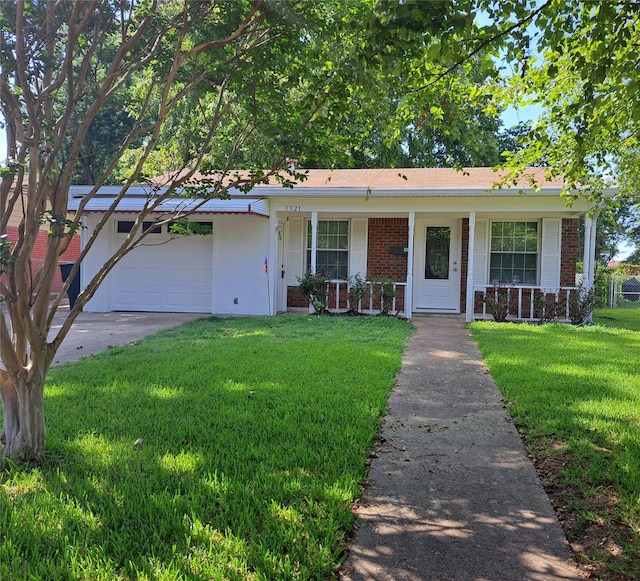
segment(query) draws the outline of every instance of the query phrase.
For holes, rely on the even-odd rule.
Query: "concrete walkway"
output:
[[[358,528],[341,576],[342,581],[420,581],[424,580],[461,581],[550,581],[582,578],[571,556],[562,530],[504,406],[498,389],[482,363],[476,346],[461,321],[454,318],[423,317],[413,320],[418,329],[405,352],[402,369],[390,400],[390,410],[382,430],[377,452],[372,462],[367,489],[358,511]]]

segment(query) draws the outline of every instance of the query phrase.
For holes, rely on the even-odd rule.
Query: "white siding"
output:
[[[477,218],[475,225],[474,248],[473,264],[474,270],[474,286],[488,285],[488,251],[489,243],[488,239],[489,235],[489,220],[486,218]]]
[[[561,253],[561,232],[562,220],[559,218],[544,218],[542,222],[541,247],[540,260],[540,286],[546,289],[554,290],[560,287]]]
[[[350,243],[349,266],[349,275],[353,276],[359,273],[364,277],[367,269],[367,246],[368,218],[352,218],[350,226]]]
[[[264,261],[269,255],[269,221],[263,218],[239,216],[216,217],[214,224],[215,246],[213,282],[214,314],[253,315],[267,315],[269,311],[269,297],[268,278],[264,271]]]

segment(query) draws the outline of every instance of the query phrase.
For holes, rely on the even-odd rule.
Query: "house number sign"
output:
[[[285,211],[290,212],[301,212],[301,205],[286,205],[285,207]]]

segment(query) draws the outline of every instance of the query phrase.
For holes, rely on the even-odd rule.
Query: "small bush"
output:
[[[396,295],[396,291],[393,280],[389,278],[367,278],[372,285],[372,293],[376,294],[378,298],[378,304],[381,315],[390,315],[394,299]]]
[[[557,299],[557,295],[554,293],[548,293],[542,292],[534,298],[534,313],[537,318],[544,322],[550,322],[558,319],[559,317],[564,311],[566,303]]]
[[[508,287],[498,282],[494,282],[492,291],[485,293],[483,300],[487,306],[487,310],[491,313],[496,322],[504,322],[510,313],[513,302],[513,298],[512,287]]]
[[[590,318],[595,306],[597,298],[595,289],[593,287],[589,289],[585,289],[579,288],[577,292],[573,293],[570,297],[569,302],[569,317],[573,325],[582,325]]]
[[[328,302],[328,285],[330,278],[325,272],[317,272],[315,273],[307,273],[301,278],[297,276],[298,284],[298,290],[303,296],[307,297],[309,304],[313,305],[316,314],[320,314],[326,311],[326,306]]]
[[[366,279],[362,277],[358,272],[357,274],[349,278],[349,285],[348,298],[349,312],[355,313],[360,312],[361,302],[364,297],[369,293],[369,285]]]

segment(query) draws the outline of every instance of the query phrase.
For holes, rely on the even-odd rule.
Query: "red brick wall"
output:
[[[43,264],[46,253],[46,248],[48,239],[48,235],[45,230],[41,230],[38,235],[32,254],[32,262],[34,275]],[[59,262],[72,262],[76,260],[80,253],[80,238],[77,234],[73,238],[69,247],[65,253],[60,257]],[[56,269],[52,292],[59,292],[62,288],[63,284],[59,268]],[[7,230],[8,241],[16,241],[18,237],[18,229],[8,225]]]
[[[406,282],[408,258],[407,254],[393,254],[391,250],[395,247],[408,248],[409,240],[409,227],[408,218],[368,218],[367,274],[371,277],[388,278],[396,282]],[[404,311],[405,287],[398,287],[396,292],[395,311]],[[379,304],[375,304],[373,308],[379,308]]]
[[[297,307],[309,307],[309,302],[306,297],[299,292],[297,286],[287,286],[287,306],[292,308]]]
[[[407,273],[407,254],[396,255],[391,252],[393,247],[408,247],[408,218],[369,218],[368,226],[367,274],[372,277],[380,277],[389,278],[396,282],[405,282]]]
[[[562,219],[561,267],[560,286],[575,286],[576,265],[579,255],[579,223],[578,219]]]
[[[298,288],[294,286],[287,286],[287,307],[294,308],[302,307],[303,308],[309,307],[309,302],[307,298],[299,292]],[[327,308],[330,310],[335,310],[336,306],[336,285],[331,284],[329,287]],[[339,309],[347,309],[348,304],[347,297],[347,284],[340,284],[340,292]]]

